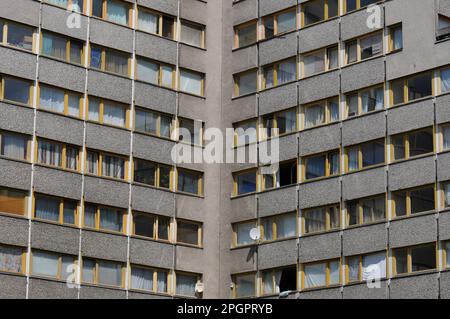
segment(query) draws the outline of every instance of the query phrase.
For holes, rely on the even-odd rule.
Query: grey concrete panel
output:
[[[258,0],[248,0],[244,1],[241,1],[234,4],[233,5],[232,11],[233,17],[233,25],[237,25],[258,18]]]
[[[365,283],[350,285],[345,286],[343,292],[343,299],[388,299],[389,297],[388,287],[387,286],[386,281],[382,281],[379,288],[368,288],[367,284]]]
[[[442,240],[446,240],[450,239],[450,212],[446,211],[448,212],[441,212],[439,216],[439,239]]]
[[[339,288],[328,288],[326,289],[314,290],[300,292],[299,299],[342,299],[342,293]]]
[[[22,51],[12,49],[4,47],[0,47],[0,56],[2,57],[0,60],[0,73],[6,74],[30,80],[34,80],[36,71],[36,57],[34,54]]]
[[[290,8],[297,5],[297,0],[281,0],[277,1],[267,0],[261,0],[260,3],[260,16],[264,16],[275,12],[289,8]]]
[[[258,268],[263,269],[273,268],[282,266],[295,265],[297,262],[297,252],[298,254],[296,239],[290,239],[292,240],[287,240],[260,245],[258,251],[259,255],[258,262]]]
[[[387,119],[388,123],[388,134],[392,135],[409,131],[421,128],[432,126],[434,122],[434,113],[433,102],[431,99],[416,103],[394,108],[389,110]]]
[[[342,184],[343,190],[343,200],[349,200],[366,197],[373,195],[381,194],[386,192],[386,173],[384,167],[378,167],[380,168],[370,169],[355,173],[344,175]]]
[[[446,271],[447,272],[442,272],[440,276],[440,298],[445,299],[450,299],[450,272]]]
[[[354,64],[346,67],[342,69],[342,90],[344,93],[367,87],[375,85],[382,84],[385,78],[384,65],[384,61],[383,57],[378,57],[380,58],[373,59],[363,62]]]
[[[282,136],[278,139],[279,147],[279,160],[280,162],[297,158],[299,142],[297,134],[290,134],[288,135]],[[260,150],[263,144],[269,152],[271,149],[271,140],[263,142],[260,142]]]
[[[291,107],[297,106],[297,83],[292,83],[286,85],[266,90],[260,93],[259,104],[259,110],[261,115],[267,114]]]
[[[258,53],[257,46],[252,46],[238,50],[232,52],[232,73],[235,74],[242,72],[246,70],[256,68],[258,65]]]
[[[348,146],[382,138],[384,138],[386,134],[386,117],[384,112],[376,112],[378,113],[371,114],[346,121],[344,121],[342,131],[342,142],[343,146]]]
[[[304,156],[311,155],[319,153],[326,151],[335,150],[340,147],[341,138],[341,134],[339,124],[335,124],[333,125],[329,125],[306,130],[299,133],[299,152],[300,156]]]
[[[312,51],[329,46],[337,44],[339,41],[339,20],[333,18],[333,20],[325,22],[299,30],[299,50],[300,54],[306,53]]]
[[[230,267],[230,273],[237,273],[249,271],[252,271],[256,269],[257,256],[256,255],[256,247],[254,246],[238,249],[234,249],[230,251],[231,259],[232,261]]]
[[[90,19],[90,40],[93,43],[115,49],[125,52],[131,53],[133,48],[133,34],[132,30],[124,26],[119,25],[98,19]]]
[[[68,254],[76,256],[79,250],[79,228],[56,225],[38,221],[32,221],[31,242],[31,247],[34,249],[38,249]]]
[[[163,139],[152,137],[146,135],[138,134],[133,134],[133,155],[139,158],[143,159],[157,162],[161,163],[172,164],[171,151],[175,144],[175,142]]]
[[[180,245],[176,245],[176,266],[177,270],[190,272],[195,273],[202,273],[204,270],[204,265],[207,259],[206,258],[205,250],[203,249],[188,247]]]
[[[0,299],[26,299],[26,286],[27,284],[25,276],[20,276],[5,274],[0,274]]]
[[[78,120],[61,115],[50,113],[43,111],[37,111],[36,130],[36,134],[37,136],[74,145],[81,146],[83,143],[83,136],[84,126],[82,120]]]
[[[116,207],[127,208],[128,206],[128,191],[129,187],[127,183],[109,180],[104,178],[100,178],[87,176],[85,178],[85,201],[98,204],[108,205]]]
[[[41,57],[39,61],[39,79],[41,83],[44,83],[78,92],[83,93],[85,88],[85,83],[86,73],[85,69],[79,66],[71,65],[67,63],[57,61],[43,57]]]
[[[81,191],[82,179],[81,174],[54,169],[41,166],[35,166],[34,179],[34,191],[36,192],[72,199],[79,200],[81,197]]]
[[[109,234],[101,232],[87,230],[83,230],[82,233],[81,252],[83,257],[89,257],[102,259],[115,261],[120,262],[126,262],[127,258],[127,236],[121,235]]]
[[[176,0],[158,1],[160,0],[137,0],[138,5],[140,5],[156,10],[176,16],[178,11],[178,1]]]
[[[80,15],[75,18],[80,20],[74,20],[73,16],[71,12],[55,6],[48,5],[44,3],[42,9],[42,27],[43,29],[66,35],[77,39],[86,40],[87,30],[87,22],[88,18],[86,16]],[[72,22],[79,21],[79,27],[71,28],[66,27],[68,21]]]
[[[297,32],[292,32],[280,37],[276,37],[260,43],[259,50],[259,61],[260,65],[265,65],[289,58],[296,57],[297,53]]]
[[[450,180],[450,153],[446,152],[444,153],[438,154],[437,159],[437,177],[438,181],[445,181]]]
[[[180,194],[176,194],[176,203],[177,217],[189,220],[201,221],[201,222],[205,221],[208,211],[207,207],[205,207],[205,198],[202,198],[194,196]]]
[[[154,110],[172,114],[175,114],[176,110],[176,94],[174,91],[154,86],[146,83],[136,82],[135,85],[135,102],[137,106],[145,107]]]
[[[122,155],[128,155],[130,151],[130,132],[127,130],[97,124],[93,123],[87,123],[86,128],[86,145],[88,148],[110,152]]]
[[[389,239],[390,247],[395,248],[415,245],[420,244],[436,242],[437,238],[437,223],[435,215],[431,213],[431,215],[412,217],[392,221],[390,226],[389,235]]]
[[[14,131],[20,133],[31,135],[33,134],[34,111],[30,108],[22,107],[10,104],[0,103],[0,128],[4,130]]]
[[[380,223],[378,224],[368,225],[360,227],[351,228],[344,230],[343,235],[343,252],[344,256],[350,256],[377,252],[386,250],[388,237],[386,236],[388,235],[385,223]]]
[[[299,263],[305,263],[340,258],[341,254],[341,237],[339,232],[335,231],[330,233],[315,235],[310,236],[300,237],[299,252]]]
[[[447,95],[443,95],[436,98],[436,120],[438,124],[445,123],[450,121],[450,94],[445,94]]]
[[[345,41],[352,38],[370,33],[377,30],[376,28],[370,28],[373,22],[373,18],[374,10],[363,9],[349,14],[342,17],[341,26],[341,35],[343,40]],[[383,8],[381,8],[381,17],[380,26],[382,27],[384,24],[384,19]]]
[[[39,8],[40,4],[36,1],[22,0],[3,0],[0,4],[0,17],[35,26],[37,26],[39,22]]]
[[[80,299],[126,299],[126,291],[124,290],[119,289],[105,288],[89,286],[82,286],[80,292]]]
[[[30,186],[31,176],[31,165],[27,163],[19,162],[14,161],[5,159],[0,159],[0,186],[10,187],[13,188],[25,190],[29,190]]]
[[[28,245],[28,233],[29,227],[27,219],[10,216],[0,215],[0,226],[1,230],[0,235],[0,242],[5,244],[14,245],[25,247]]]
[[[133,185],[132,192],[132,206],[134,210],[139,211],[163,215],[168,216],[172,216],[175,211],[175,194],[167,191],[160,190],[153,188]]]
[[[194,0],[184,0],[180,2],[180,17],[187,20],[203,24],[206,24],[207,20],[207,3],[202,1]]]
[[[181,44],[180,47],[180,61],[179,65],[180,67],[205,74],[207,69],[207,51],[190,46],[189,45]],[[199,2],[198,0],[190,0],[192,1]]]
[[[188,94],[181,93],[177,96],[179,96],[179,103],[178,116],[202,121],[206,123],[207,115],[206,111],[207,107],[207,103],[205,98],[200,97]]]
[[[230,208],[231,206],[230,216],[231,222],[243,221],[251,219],[256,218],[256,196],[245,196],[243,197],[235,198],[230,201]]]
[[[68,288],[66,282],[60,282],[52,280],[39,279],[35,278],[31,278],[29,285],[29,298],[32,299],[78,299],[78,290],[74,288]]]
[[[229,106],[227,110],[224,110],[222,114],[225,122],[229,125],[233,123],[256,117],[258,113],[257,112],[257,100],[256,95],[250,95],[245,97],[234,99]]]
[[[304,104],[339,95],[339,85],[340,87],[339,71],[331,71],[304,79],[299,82],[299,103]]]
[[[138,56],[138,61],[140,56],[145,57],[159,61],[168,63],[174,65],[177,63],[177,46],[176,42],[159,36],[139,31],[136,31],[136,53]]]
[[[390,286],[390,299],[437,299],[439,294],[438,278],[437,274],[427,274],[429,275],[411,276],[405,277],[392,279]]]
[[[264,217],[270,215],[296,211],[297,207],[297,190],[296,186],[289,186],[291,187],[284,188],[262,193],[258,197],[259,206],[258,204],[259,213],[260,217]]]
[[[388,176],[389,180],[389,190],[394,191],[400,189],[404,189],[408,188],[427,184],[434,183],[435,179],[435,161],[433,156],[428,156],[430,157],[421,158],[413,160],[390,165]],[[415,174],[411,174],[412,171]]]
[[[123,103],[130,104],[131,100],[131,80],[118,76],[111,75],[106,73],[90,70],[88,77],[88,93],[94,96],[101,97]]]
[[[321,206],[340,202],[340,182],[338,177],[329,179],[301,184],[299,187],[299,205],[300,209],[303,209]]]
[[[172,297],[167,295],[155,294],[140,292],[129,291],[128,295],[128,299],[172,299]]]
[[[150,266],[163,268],[168,269],[173,268],[173,262],[174,246],[169,244],[164,243],[155,241],[132,238],[130,242],[130,263],[134,264]]]

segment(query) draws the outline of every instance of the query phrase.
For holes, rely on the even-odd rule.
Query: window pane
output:
[[[255,275],[253,274],[249,274],[247,275],[242,275],[236,276],[236,297],[240,298],[243,297],[247,297],[256,295],[255,290]]]
[[[176,274],[176,294],[186,296],[195,296],[195,288],[197,281],[197,276]]]
[[[408,94],[409,101],[410,101],[424,97],[431,96],[432,94],[432,84],[431,73],[425,73],[427,74],[420,75],[408,80],[407,82],[408,84],[408,90],[409,96]]]
[[[357,8],[357,0],[346,0],[346,6],[347,12],[354,10]]]
[[[103,16],[103,0],[91,0],[93,1],[92,10],[92,15],[96,17],[102,18]]]
[[[242,245],[251,244],[255,242],[250,238],[250,230],[256,227],[255,223],[254,222],[250,222],[248,223],[244,223],[238,224],[234,227],[236,227],[236,239],[237,245]]]
[[[98,173],[98,154],[96,153],[91,152],[87,152],[87,171],[88,173],[97,175]]]
[[[68,115],[76,117],[80,117],[80,104],[81,96],[77,94],[68,93]]]
[[[165,217],[159,216],[158,219],[158,239],[163,240],[169,240],[170,219],[169,217]]]
[[[338,67],[339,65],[339,54],[338,47],[333,47],[328,49],[327,48],[328,66],[328,70],[334,69]]]
[[[411,199],[411,213],[413,214],[426,211],[431,211],[435,209],[435,204],[434,187],[429,187],[425,188],[411,191],[410,195]]]
[[[415,156],[423,154],[431,153],[434,151],[433,142],[433,133],[431,128],[424,131],[415,132],[409,134],[409,146],[410,156]]]
[[[403,48],[403,37],[402,26],[394,28],[391,32],[392,36],[392,42],[393,46],[392,49],[395,50],[399,50]]]
[[[243,95],[253,93],[257,91],[257,71],[253,71],[245,74],[239,75],[237,81],[239,89],[238,95]]]
[[[277,75],[278,85],[296,80],[296,70],[297,66],[296,61],[295,59],[291,60],[282,62],[278,65],[278,70]]]
[[[144,132],[157,135],[157,127],[158,115],[154,113],[138,109],[136,109],[136,118],[135,129],[138,131]]]
[[[189,93],[198,95],[202,95],[202,82],[203,78],[202,74],[197,73],[185,70],[180,70],[180,90]]]
[[[64,201],[63,216],[63,220],[64,224],[69,224],[74,225],[75,223],[75,213],[77,208],[77,204],[74,202],[68,201]]]
[[[324,231],[326,230],[326,208],[317,208],[319,209],[308,210],[304,212],[304,221],[305,233],[311,233],[315,232]]]
[[[407,265],[407,250],[406,248],[402,248],[400,249],[396,249],[394,252],[395,259],[396,263],[396,270],[397,274],[401,274],[406,273],[408,272]]]
[[[90,49],[91,53],[90,60],[90,65],[92,68],[101,69],[102,65],[102,49],[99,47],[95,46],[91,46]]]
[[[153,291],[153,275],[154,271],[152,270],[142,268],[132,267],[131,272],[131,288],[149,291]]]
[[[122,284],[122,266],[119,264],[114,262],[100,261],[98,263],[98,283],[101,284],[109,285],[114,286],[121,286]]]
[[[170,188],[170,168],[168,167],[160,167],[160,175],[159,186],[163,188]]]
[[[106,51],[106,55],[105,70],[111,72],[126,76],[128,76],[128,58],[129,57],[124,54],[110,51]]]
[[[428,245],[430,246],[415,247],[411,248],[412,267],[412,271],[418,271],[434,269],[436,268],[436,250],[435,245]]]
[[[449,69],[441,70],[441,89],[442,93],[449,92],[450,92],[450,67]]]
[[[325,19],[324,11],[325,9],[325,1],[323,0],[314,0],[304,3],[302,3],[304,12],[304,24],[307,25],[321,21]]]
[[[170,39],[174,38],[174,18],[163,16],[162,35],[163,37],[172,38]]]
[[[296,228],[297,222],[296,215],[294,214],[289,214],[278,217],[275,221],[277,232],[277,239],[292,237],[296,236]]]
[[[328,18],[331,18],[337,16],[339,13],[339,0],[328,0]]]
[[[28,138],[15,134],[3,133],[0,135],[1,147],[1,155],[12,158],[21,159],[27,159],[27,150]]]
[[[330,279],[329,285],[335,285],[340,283],[340,266],[339,261],[334,261],[329,263]]]
[[[19,215],[25,215],[26,205],[26,198],[27,194],[25,192],[12,190],[8,189],[4,189],[0,188],[0,212]]]
[[[22,248],[11,247],[1,246],[0,244],[0,271],[4,271],[15,272],[19,273],[22,272],[22,252],[23,252]]]
[[[96,221],[95,223],[96,217],[96,212],[97,208],[94,206],[90,205],[86,205],[84,209],[84,226],[92,228],[95,228],[96,226]]]
[[[61,279],[63,280],[67,280],[70,274],[71,276],[74,272],[74,266],[75,261],[74,257],[68,256],[62,256],[61,261]]]
[[[360,4],[361,8],[369,5],[374,4],[380,1],[378,0],[362,0],[359,2],[361,2]]]
[[[139,59],[138,61],[137,70],[137,76],[138,80],[139,80],[151,83],[157,85],[158,83],[159,69],[159,65],[156,63]]]
[[[58,220],[59,222],[59,213],[60,201],[58,200],[47,198],[36,198],[35,209],[35,218],[53,221],[57,222]]]
[[[58,274],[58,255],[56,254],[38,251],[34,251],[32,257],[32,271],[34,275],[40,275],[45,276],[52,277],[56,278]]]
[[[326,263],[319,263],[321,264],[306,265],[304,266],[305,280],[304,286],[307,288],[325,286],[326,284]]]
[[[347,104],[348,112],[347,116],[350,117],[355,116],[359,114],[358,105],[359,107],[359,101],[358,94],[354,94],[347,96]]]
[[[448,183],[444,185],[445,204],[445,207],[449,207],[450,205],[450,183]]]
[[[102,229],[120,232],[122,231],[123,216],[123,212],[122,211],[111,208],[100,208],[100,229]]]
[[[116,126],[125,127],[126,123],[126,108],[122,105],[112,102],[107,101],[109,102],[104,102],[103,121],[106,124],[108,124]]]
[[[30,83],[26,81],[8,77],[4,77],[4,99],[10,101],[16,102],[24,104],[29,104],[30,94]]]
[[[272,294],[275,292],[274,287],[274,278],[273,271],[269,270],[268,271],[264,271],[262,277],[263,275],[263,294]]]
[[[66,60],[66,56],[67,40],[63,37],[50,34],[46,33],[43,33],[43,34],[42,54],[52,56],[59,59]]]
[[[13,23],[9,23],[8,26],[7,42],[9,45],[31,51],[33,48],[33,35],[34,29],[29,27]]]
[[[396,80],[398,81],[394,81],[391,83],[391,87],[393,96],[393,101],[394,105],[404,103],[405,101],[404,82],[403,80]]]
[[[334,99],[330,101],[329,102],[330,116],[330,120],[331,122],[338,121],[340,118],[340,112],[339,99]]]
[[[255,121],[251,121],[249,122],[237,124],[235,128],[235,132],[237,136],[237,145],[243,145],[256,142],[256,123]]]
[[[167,272],[163,271],[158,271],[157,274],[157,292],[164,293],[168,291],[167,286],[168,276]]]
[[[256,24],[251,24],[251,25],[244,27],[242,27],[238,28],[237,32],[238,38],[238,47],[243,47],[251,44],[256,42],[257,40],[257,28]]]
[[[40,140],[38,143],[38,163],[54,166],[62,167],[62,146],[61,144],[45,141]]]
[[[361,52],[361,59],[363,60],[382,53],[382,33],[378,33],[376,34],[371,36],[360,40]]]
[[[94,283],[94,274],[95,262],[91,260],[87,259],[84,259],[83,262],[82,277],[82,281],[86,283]]]
[[[328,154],[329,168],[330,172],[329,170],[330,177],[332,175],[336,175],[340,173],[340,155],[338,151]]]
[[[137,160],[135,161],[134,170],[134,176],[135,182],[137,182],[155,186],[155,180],[156,168],[154,164],[153,163]]]
[[[382,163],[385,161],[384,152],[384,142],[378,141],[379,142],[374,142],[362,145],[361,149],[362,153],[363,167],[365,167]]]
[[[362,280],[371,280],[378,279],[386,277],[386,252],[381,252],[379,253],[370,254],[362,257]]]
[[[361,205],[363,209],[363,223],[366,223],[373,222],[385,219],[385,198],[383,197],[378,197],[380,198],[371,199],[362,201]]]
[[[304,76],[308,76],[321,72],[325,71],[325,60],[324,53],[325,52],[322,51],[315,53],[304,56],[303,60],[304,64]]]
[[[171,66],[167,66],[163,65],[161,71],[162,69],[161,81],[161,85],[167,87],[172,87],[173,85],[173,69]]]
[[[135,235],[142,236],[150,238],[154,238],[154,229],[155,217],[151,215],[143,214],[135,214],[133,219],[134,221],[134,233]]]
[[[297,115],[295,110],[290,110],[276,115],[278,130],[279,128],[279,134],[284,134],[296,131],[296,115]]]
[[[347,203],[347,216],[348,222],[347,220],[348,225],[356,225],[361,223],[359,213],[359,208],[356,201],[352,201]]]
[[[352,41],[346,44],[347,63],[353,63],[357,61],[358,60],[358,56],[357,52],[358,52],[357,42],[356,41]]]
[[[125,161],[121,158],[120,158],[113,156],[105,155],[103,156],[102,167],[102,176],[105,176],[115,178],[124,179],[124,177]]]
[[[138,14],[138,27],[140,30],[156,34],[159,30],[158,31],[159,26],[158,15],[142,10],[139,7]]]
[[[278,28],[277,32],[278,34],[291,31],[296,29],[296,12],[294,11],[290,11],[288,12],[282,13],[277,16],[277,28]]]
[[[328,208],[330,217],[330,227],[331,229],[335,229],[340,227],[340,210],[339,206],[335,207],[332,207]]]
[[[237,193],[240,194],[244,194],[254,192],[256,191],[256,172],[247,172],[249,173],[239,174],[237,177],[237,188],[238,186]]]
[[[403,134],[399,136],[395,136],[392,138],[392,142],[394,146],[394,159],[396,159],[396,160],[405,158],[405,147]]]
[[[326,172],[326,155],[319,155],[321,156],[311,157],[313,158],[308,158],[306,162],[306,179],[311,179],[325,176]]]
[[[191,172],[184,171],[178,170],[178,190],[182,192],[185,192],[193,194],[198,194],[199,192],[199,174]]]
[[[407,196],[406,192],[396,192],[398,193],[394,193],[394,197],[393,197],[395,205],[395,215],[398,216],[405,216],[407,212],[406,209],[406,204]]]
[[[321,104],[316,104],[318,105],[309,106],[305,108],[305,125],[307,128],[319,125],[325,123],[325,105]]]
[[[171,128],[172,120],[170,117],[166,116],[160,115],[160,136],[169,138],[171,133]]]
[[[348,281],[350,282],[355,281],[359,281],[359,272],[360,274],[359,267],[359,256],[355,256],[357,257],[349,257],[348,260],[348,272],[349,276]]]
[[[51,111],[60,113],[64,113],[64,105],[65,95],[64,90],[45,86],[42,86],[40,92],[40,108]]]
[[[100,100],[91,98],[93,99],[90,99],[88,109],[89,107],[88,115],[88,119],[92,121],[99,121],[100,119],[99,113],[100,111]]]
[[[195,25],[185,22],[181,22],[181,41],[194,46],[201,47],[202,47],[202,37],[203,27]]]
[[[125,3],[113,0],[107,0],[107,19],[110,21],[121,24],[128,25],[129,17],[129,6]]]
[[[348,170],[349,172],[354,171],[359,169],[359,159],[358,161],[359,154],[358,147],[353,147],[347,150],[348,164]]]
[[[190,244],[195,245],[199,245],[199,233],[198,235],[199,226],[198,224],[182,222],[178,222],[177,225],[177,240],[178,242]]]
[[[384,105],[384,91],[382,87],[379,88],[371,89],[361,92],[362,108],[362,112],[364,113],[371,112],[371,111],[383,109]]]
[[[445,243],[446,256],[446,260],[445,263],[446,261],[445,265],[446,263],[446,268],[449,268],[450,266],[450,242],[446,242],[448,243]]]
[[[277,174],[277,179],[278,187],[281,187],[297,183],[297,163],[295,162],[289,162],[287,163],[283,163],[279,165],[279,170]]]

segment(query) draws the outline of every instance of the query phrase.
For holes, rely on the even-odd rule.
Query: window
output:
[[[398,51],[403,49],[403,38],[402,25],[400,24],[401,25],[397,25],[389,27],[389,51],[392,52]]]
[[[125,228],[124,226],[126,222],[126,214],[125,209],[100,206],[92,204],[86,204],[84,208],[83,223],[84,227],[99,230],[118,232],[123,233]]]
[[[176,294],[178,295],[185,296],[189,296],[193,297],[196,296],[196,285],[200,280],[200,276],[198,275],[183,273],[176,273]]]
[[[22,135],[14,133],[4,132],[0,131],[0,155],[11,158],[25,160],[29,160],[29,155],[28,146],[31,142],[29,137]]]
[[[1,80],[0,88],[0,99],[2,100],[19,103],[21,104],[30,105],[32,92],[33,87],[30,81],[20,79],[7,76],[0,76],[0,82]]]
[[[235,173],[233,177],[234,179],[234,195],[241,195],[249,193],[252,193],[257,191],[257,185],[256,181],[257,177],[257,173],[255,169],[251,171],[236,173]]]
[[[290,161],[279,164],[278,171],[273,174],[264,174],[263,177],[264,182],[263,187],[264,190],[269,189],[287,186],[297,183],[297,162],[296,160]]]
[[[236,146],[241,146],[253,143],[256,143],[257,139],[257,120],[251,120],[243,122],[234,124],[235,135],[234,144]]]
[[[82,111],[82,106],[83,98],[82,94],[71,92],[66,90],[48,86],[44,85],[40,85],[39,104],[39,108],[45,110],[53,112],[61,113],[65,115],[80,118],[83,116]]]
[[[88,110],[88,114],[87,116],[89,121],[100,122],[98,123],[119,127],[123,127],[128,128],[129,124],[129,107],[123,104],[99,98],[89,97]]]
[[[25,256],[26,252],[24,248],[14,247],[10,246],[0,245],[0,271],[18,273],[23,273],[25,269]]]
[[[437,40],[439,40],[437,41],[446,39],[450,37],[450,17],[438,14],[438,21]]]
[[[411,190],[398,191],[393,193],[394,210],[394,214],[396,217],[405,216],[410,216],[410,215],[422,212],[431,211],[435,209],[435,195],[434,186],[428,186],[420,188]]]
[[[170,189],[170,176],[171,168],[168,166],[158,164],[142,160],[135,159],[134,164],[134,180],[135,182],[153,186],[158,187],[166,188]]]
[[[78,147],[71,146],[55,142],[44,140],[38,139],[38,145],[37,162],[41,164],[58,167],[66,169],[74,170],[78,170],[78,165],[79,151]]]
[[[0,19],[0,44],[6,45],[22,49],[24,50],[33,51],[34,35],[35,28],[16,23],[3,20]]]
[[[240,74],[234,75],[235,89],[234,96],[236,97],[254,93],[258,90],[257,79],[257,70],[251,70],[253,71],[248,71]]]
[[[417,246],[402,248],[393,249],[394,265],[394,271],[395,275],[410,273],[421,271],[436,269],[436,246],[433,242],[433,244],[429,244]]]
[[[87,152],[86,169],[87,173],[96,175],[101,176],[119,179],[127,179],[126,174],[125,167],[129,164],[126,160],[120,157],[103,153],[98,153],[88,150]]]
[[[378,110],[384,109],[384,86],[371,87],[373,88],[364,89],[354,93],[348,94],[346,97],[346,109],[347,117],[351,117],[361,115],[370,112]]]
[[[55,253],[51,252],[39,251],[32,251],[32,265],[31,267],[33,275],[48,277],[60,280],[66,280],[73,272],[72,268],[76,261],[76,257],[72,256]]]
[[[347,220],[347,226],[359,225],[381,221],[386,219],[386,198],[384,194],[380,196],[349,201],[346,204],[347,212],[346,216]]]
[[[35,196],[34,218],[44,220],[55,222],[60,224],[75,225],[77,224],[78,208],[77,203],[72,200],[63,199],[40,195]]]
[[[79,64],[83,64],[83,44],[82,42],[66,38],[66,37],[46,32],[43,32],[42,39],[41,54],[49,56],[71,63]]]
[[[414,76],[409,78],[397,80],[391,82],[391,97],[393,105],[405,103],[418,99],[430,96],[433,94],[432,89],[432,76],[431,72],[427,72],[419,75]]]
[[[339,58],[338,45],[331,47],[302,55],[301,59],[303,67],[303,77],[307,77],[318,73],[328,71],[337,68],[339,65]]]
[[[92,16],[107,20],[116,23],[124,25],[130,26],[130,22],[132,13],[131,5],[126,2],[122,1],[114,0],[92,0]]]
[[[318,155],[310,156],[303,159],[304,170],[304,175],[303,179],[306,180],[329,176],[332,176],[340,174],[340,154],[339,150],[336,150]]]
[[[308,128],[337,121],[340,119],[339,97],[329,99],[313,103],[313,104],[306,105],[303,107],[304,117],[305,125],[304,123],[305,128]]]
[[[347,265],[346,274],[347,283],[353,282],[370,281],[387,277],[386,276],[386,252],[380,252],[371,254],[356,256],[347,257]]]
[[[262,284],[261,291],[263,295],[279,294],[280,292],[295,291],[297,290],[297,270],[296,266],[292,266],[279,269],[266,270],[262,272]]]
[[[234,246],[240,246],[254,244],[255,242],[254,240],[250,238],[250,233],[251,229],[256,228],[256,224],[255,220],[250,222],[238,223],[234,225]]]
[[[450,68],[448,68],[440,70],[440,78],[441,84],[440,82],[441,93],[445,93],[450,92]]]
[[[333,260],[325,262],[304,264],[302,266],[302,283],[303,289],[318,287],[324,287],[333,285],[337,285],[341,283],[340,268],[340,260]]]
[[[75,12],[82,13],[84,12],[84,1],[82,0],[44,0],[48,3],[62,7]]]
[[[293,237],[297,237],[297,218],[296,213],[291,213],[265,218],[261,221],[262,229],[262,237],[263,241],[270,241]]]
[[[267,39],[271,38],[274,36],[295,30],[297,29],[296,8],[292,8],[263,18],[264,34],[264,38]]]
[[[340,228],[340,209],[339,204],[335,205],[324,207],[308,209],[302,212],[303,226],[303,233],[307,234],[327,231]]]
[[[180,91],[200,96],[204,96],[204,81],[205,75],[201,73],[196,72],[184,69],[180,69]]]
[[[144,213],[135,212],[133,215],[133,235],[149,238],[157,240],[164,240],[168,241],[170,232],[170,219],[169,217],[153,215]]]
[[[135,130],[139,132],[146,133],[162,137],[169,138],[171,137],[172,125],[172,116],[159,113],[148,110],[146,110],[139,108],[135,108]]]
[[[206,47],[205,46],[204,42],[205,34],[204,36],[205,31],[205,27],[200,25],[189,22],[182,20],[181,21],[181,26],[180,41],[185,43],[191,45],[202,48]]]
[[[444,262],[445,268],[449,268],[450,266],[450,242],[445,242],[444,245]]]
[[[179,132],[178,140],[193,145],[202,145],[203,141],[203,127],[204,123],[200,121],[183,118],[178,118],[178,134]]]
[[[0,213],[6,213],[16,215],[25,216],[27,211],[27,192],[23,191],[16,190],[4,188],[0,188]]]
[[[177,242],[180,243],[192,245],[197,246],[202,246],[202,228],[201,224],[193,222],[177,220]]]
[[[83,258],[82,265],[82,282],[89,284],[110,286],[119,287],[124,287],[124,278],[123,274],[124,270],[124,266],[120,263],[111,261],[88,259],[89,258]]]
[[[291,133],[297,131],[297,111],[295,108],[289,110],[278,112],[263,116],[262,120],[263,128],[264,128],[263,132],[265,138],[270,138],[274,136],[278,136]]]
[[[169,271],[165,270],[159,270],[131,265],[131,288],[133,289],[147,291],[157,293],[168,293],[168,281]]]
[[[161,14],[162,13],[153,12],[138,6],[138,19],[137,28],[142,31],[147,32],[168,38],[174,39],[175,18]]]
[[[178,168],[177,171],[178,178],[177,189],[180,192],[193,194],[201,196],[203,193],[203,173],[190,170],[182,169]]]
[[[450,182],[448,182],[443,184],[444,198],[444,203],[445,207],[450,207]],[[1,189],[0,191],[1,193]]]
[[[90,50],[90,68],[96,69],[128,77],[130,74],[129,66],[130,54],[124,53],[107,48],[103,48],[99,46],[95,45],[91,45]]]
[[[239,48],[247,46],[256,43],[258,40],[257,31],[258,27],[256,21],[251,21],[253,22],[246,23],[242,25],[236,26],[234,29],[235,34],[234,41],[234,46],[235,48]]]
[[[382,32],[376,32],[376,33],[350,41],[345,44],[347,61],[346,59],[347,64],[353,63],[358,61],[362,61],[375,56],[383,54],[383,36]]]
[[[433,153],[434,149],[434,140],[433,127],[428,128],[412,132],[405,133],[392,136],[392,148],[393,160],[406,159],[412,157],[430,153]]]
[[[312,0],[301,4],[303,20],[302,18],[302,26],[307,26],[325,20],[338,16],[339,12],[339,0]]]
[[[263,83],[263,89],[274,87],[290,82],[295,81],[297,77],[297,67],[296,58],[292,58],[287,60],[279,62],[269,66],[265,66],[263,69],[264,80]]]
[[[239,298],[256,296],[256,274],[252,273],[248,274],[244,274],[234,275],[233,278],[233,297],[235,298]]]
[[[385,145],[384,140],[379,140],[375,141],[369,142],[359,145],[346,148],[346,163],[347,167],[346,172],[350,172],[358,170],[375,165],[381,164],[385,162]]]
[[[164,87],[175,88],[175,68],[174,66],[138,57],[137,60],[137,67],[136,76],[137,80],[145,82]],[[194,83],[187,83],[192,86]],[[195,78],[193,80],[195,83]]]
[[[356,10],[376,3],[381,1],[379,0],[344,0],[345,12],[348,12]]]

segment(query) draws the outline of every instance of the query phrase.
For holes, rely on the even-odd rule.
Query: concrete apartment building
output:
[[[221,0],[1,0],[0,9],[0,298],[371,298],[450,298],[450,0]],[[170,154],[176,144],[200,151],[208,144],[202,135],[209,128],[256,128],[246,136],[236,132],[232,151],[259,148],[272,139],[279,138],[280,162],[278,173],[262,174],[263,164],[178,164]],[[177,128],[187,128],[192,138],[190,143],[177,135]]]

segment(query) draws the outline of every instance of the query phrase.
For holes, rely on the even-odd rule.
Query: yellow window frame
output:
[[[350,227],[355,227],[360,225],[364,225],[372,223],[373,222],[364,222],[364,217],[363,204],[365,201],[384,198],[385,205],[384,206],[385,211],[384,214],[384,220],[387,220],[388,206],[388,194],[387,193],[380,195],[376,195],[358,199],[349,201],[350,202],[356,202],[357,218],[357,223],[352,225],[350,225],[350,221],[351,219],[350,214],[349,207],[348,203],[346,203],[345,208],[345,224],[347,228]]]
[[[439,262],[438,246],[436,242],[432,242],[434,243],[430,243],[412,246],[395,248],[393,251],[393,276],[395,277],[399,275],[401,275],[417,273],[424,272],[422,271],[412,271],[412,250],[416,248],[426,247],[430,246],[434,246],[435,250],[436,266],[435,270],[436,269],[438,268]],[[404,273],[399,274],[397,271],[397,259],[396,252],[400,250],[403,250],[406,249],[407,255],[407,271]]]
[[[313,234],[327,232],[332,230],[339,229],[341,226],[341,215],[340,204],[336,204],[334,205],[330,205],[313,208],[306,209],[302,212],[301,225],[303,234]],[[305,215],[312,211],[318,210],[319,209],[324,209],[325,211],[325,220],[326,224],[325,226],[325,230],[318,231],[314,232],[310,232],[306,233],[306,219]],[[336,228],[332,228],[331,225],[331,210],[333,207],[336,211],[337,209],[339,219],[338,220],[338,227]]]
[[[321,179],[326,178],[332,176],[336,176],[340,175],[341,171],[340,167],[341,165],[341,149],[339,148],[338,150],[328,151],[326,152],[316,154],[304,157],[303,157],[301,162],[302,168],[302,176],[301,180],[302,182]],[[308,164],[308,161],[313,158],[322,157],[320,156],[325,156],[325,175],[320,177],[308,179],[306,177],[306,168]],[[339,172],[336,174],[331,174],[331,156],[337,152],[335,151],[337,151],[339,160],[338,165],[339,163]]]
[[[343,259],[340,258],[336,259],[328,260],[324,261],[307,263],[301,264],[300,269],[301,267],[301,277],[302,279],[301,290],[322,288],[337,285],[341,285],[342,283],[342,260]],[[305,267],[308,266],[313,265],[317,265],[320,264],[325,264],[326,266],[325,281],[325,285],[323,286],[305,287],[306,280],[306,276]],[[331,284],[330,275],[331,271],[330,270],[330,264],[334,262],[338,262],[339,264],[339,283],[337,284]]]

